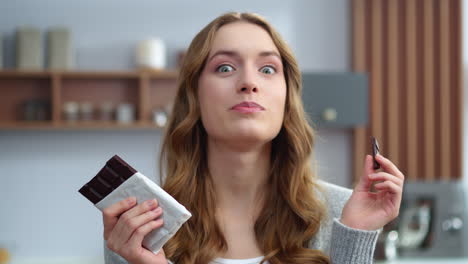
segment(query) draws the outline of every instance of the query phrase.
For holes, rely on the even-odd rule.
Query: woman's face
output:
[[[198,94],[202,121],[210,139],[235,141],[239,145],[261,142],[270,142],[279,132],[283,122],[286,93],[286,84],[281,57],[279,52],[268,33],[258,25],[244,22],[235,22],[221,27],[217,32],[210,52],[198,83]]]

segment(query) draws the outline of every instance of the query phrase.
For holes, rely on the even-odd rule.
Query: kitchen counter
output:
[[[468,258],[443,258],[437,259],[439,258],[424,259],[420,258],[422,259],[416,258],[418,259],[405,259],[390,261],[376,261],[375,264],[463,264],[468,264]]]
[[[97,256],[95,257],[74,257],[40,258],[35,258],[31,257],[27,258],[23,257],[17,257],[12,259],[8,264],[103,264],[104,262],[103,256]],[[468,264],[468,258],[445,258],[437,259],[431,258],[433,259],[406,259],[391,261],[376,261],[375,264]]]
[[[6,262],[9,264],[104,264],[104,256],[86,257],[17,257],[13,256],[10,262]]]

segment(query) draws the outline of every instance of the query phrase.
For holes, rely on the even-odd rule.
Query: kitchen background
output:
[[[19,26],[34,25],[44,31],[53,26],[65,26],[71,29],[76,70],[131,70],[135,68],[135,48],[137,43],[150,37],[158,37],[164,40],[167,48],[168,68],[175,68],[178,51],[187,47],[194,35],[213,18],[226,11],[252,11],[262,14],[277,28],[293,49],[303,72],[345,72],[351,70],[351,18],[350,1],[342,0],[249,1],[245,0],[234,1],[228,6],[218,1],[165,1],[143,0],[136,1],[112,0],[98,1],[17,0],[0,2],[0,32],[4,38],[3,52],[5,68],[12,67],[14,63],[14,33]],[[100,213],[76,191],[93,176],[111,155],[118,154],[150,178],[156,179],[158,150],[162,131],[41,131],[37,130],[21,131],[0,130],[0,168],[2,180],[0,186],[0,245],[6,245],[17,258],[49,261],[58,258],[62,263],[74,259],[99,259],[102,253],[102,226]],[[316,150],[319,176],[323,179],[350,188],[352,179],[352,131],[348,129],[319,129]],[[467,140],[464,136],[463,156],[468,157]],[[464,52],[463,64],[468,66],[468,55]],[[468,6],[464,5],[464,14],[468,13]],[[464,165],[463,178],[468,174]]]

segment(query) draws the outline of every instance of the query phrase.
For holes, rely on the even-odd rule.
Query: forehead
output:
[[[278,52],[277,48],[268,32],[260,26],[258,25],[246,22],[234,22],[221,27],[215,34],[210,53],[210,55],[220,49],[229,49],[242,51],[243,50],[260,51],[269,50]]]

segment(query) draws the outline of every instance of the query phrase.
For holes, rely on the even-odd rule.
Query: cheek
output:
[[[223,94],[222,84],[214,80],[211,80],[207,78],[200,78],[198,92],[198,96],[200,111],[202,122],[206,130],[211,130],[210,128],[219,123],[220,121],[224,103],[223,102],[227,96]]]
[[[285,87],[281,87],[275,90],[277,91],[272,95],[271,101],[274,102],[275,106],[275,111],[279,118],[283,119],[283,118],[285,107],[287,92],[287,88]]]
[[[202,75],[199,80],[198,87],[198,96],[200,104],[200,109],[202,113],[207,111],[204,111],[211,106],[213,105],[209,104],[212,98],[216,96],[216,90],[215,88],[216,84],[208,77],[204,75]]]
[[[210,102],[220,102],[216,100],[219,100],[225,98],[226,88],[226,84],[221,80],[214,78],[206,77],[202,77],[204,78],[200,78],[199,85],[198,93],[200,100],[200,101],[204,103],[203,105],[210,105]]]

